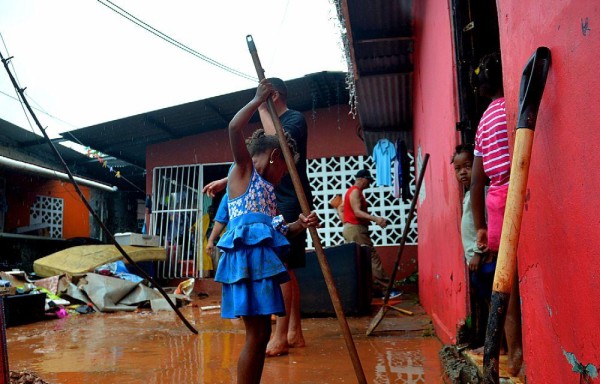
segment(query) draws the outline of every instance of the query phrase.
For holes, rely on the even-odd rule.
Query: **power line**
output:
[[[127,11],[115,4],[109,0],[98,0],[99,3],[142,28],[169,43],[195,56],[208,63],[233,74],[252,81],[257,82],[258,80],[256,77],[249,75],[230,67],[202,54],[197,51],[174,39],[141,20]]]

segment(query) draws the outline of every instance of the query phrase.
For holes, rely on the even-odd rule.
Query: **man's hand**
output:
[[[313,211],[307,216],[301,213],[299,216],[299,220],[298,221],[301,226],[305,229],[309,227],[319,227],[319,220],[315,212]]]
[[[213,181],[208,184],[203,188],[202,192],[208,195],[209,197],[214,198],[217,193],[225,189],[225,188],[227,184],[227,178],[222,179]]]
[[[382,228],[384,228],[386,227],[388,223],[387,224],[387,219],[382,217],[376,217],[375,222],[376,224]]]

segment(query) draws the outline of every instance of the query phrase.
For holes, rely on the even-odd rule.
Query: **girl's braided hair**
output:
[[[280,143],[277,135],[266,135],[264,129],[260,128],[253,132],[253,133],[246,141],[247,148],[251,156],[275,149],[281,149]],[[291,153],[292,153],[295,164],[299,158],[295,141],[288,132],[285,132],[285,136]]]
[[[471,161],[473,161],[474,155],[474,145],[472,144],[459,144],[461,145],[457,145],[455,149],[455,153],[452,155],[450,163],[452,164],[454,161],[456,156],[462,153],[467,153]]]

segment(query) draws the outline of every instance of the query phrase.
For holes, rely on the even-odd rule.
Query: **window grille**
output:
[[[152,234],[159,236],[161,246],[165,247],[167,257],[165,262],[159,262],[158,275],[163,278],[201,277],[200,273],[203,269],[202,219],[203,203],[201,192],[203,184],[202,179],[202,165],[182,165],[184,166],[158,167],[153,170],[152,209]]]
[[[321,228],[317,229],[323,246],[332,246],[344,243],[342,232],[343,228],[335,209],[329,205],[329,201],[336,195],[344,196],[347,190],[353,183],[356,172],[362,169],[369,169],[372,175],[376,178],[376,172],[374,164],[370,156],[347,156],[312,159],[308,161],[307,173],[309,178],[314,199],[314,206],[320,220]],[[410,200],[405,197],[401,199],[393,197],[393,186],[379,186],[375,185],[364,191],[364,195],[369,204],[369,213],[387,218],[389,223],[387,227],[383,229],[372,223],[369,228],[372,240],[376,246],[398,245],[400,242],[410,206]],[[407,239],[407,244],[417,244],[417,225],[415,219],[411,224]],[[414,157],[409,153],[411,163],[410,172],[410,190],[413,195],[415,188]],[[308,240],[308,248],[313,248],[312,241],[309,235]]]
[[[49,237],[58,239],[62,238],[63,232],[63,217],[64,199],[47,196],[37,195],[35,201],[30,208],[30,225],[43,224],[47,225],[49,232]]]

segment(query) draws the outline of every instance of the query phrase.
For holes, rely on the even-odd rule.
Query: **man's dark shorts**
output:
[[[295,236],[288,238],[290,245],[290,253],[285,257],[286,263],[288,269],[304,268],[306,265],[306,257],[305,252],[306,246],[307,232],[306,230]],[[301,211],[300,207],[290,207],[282,204],[282,210],[280,207],[280,211],[287,223],[291,223],[298,220]]]

